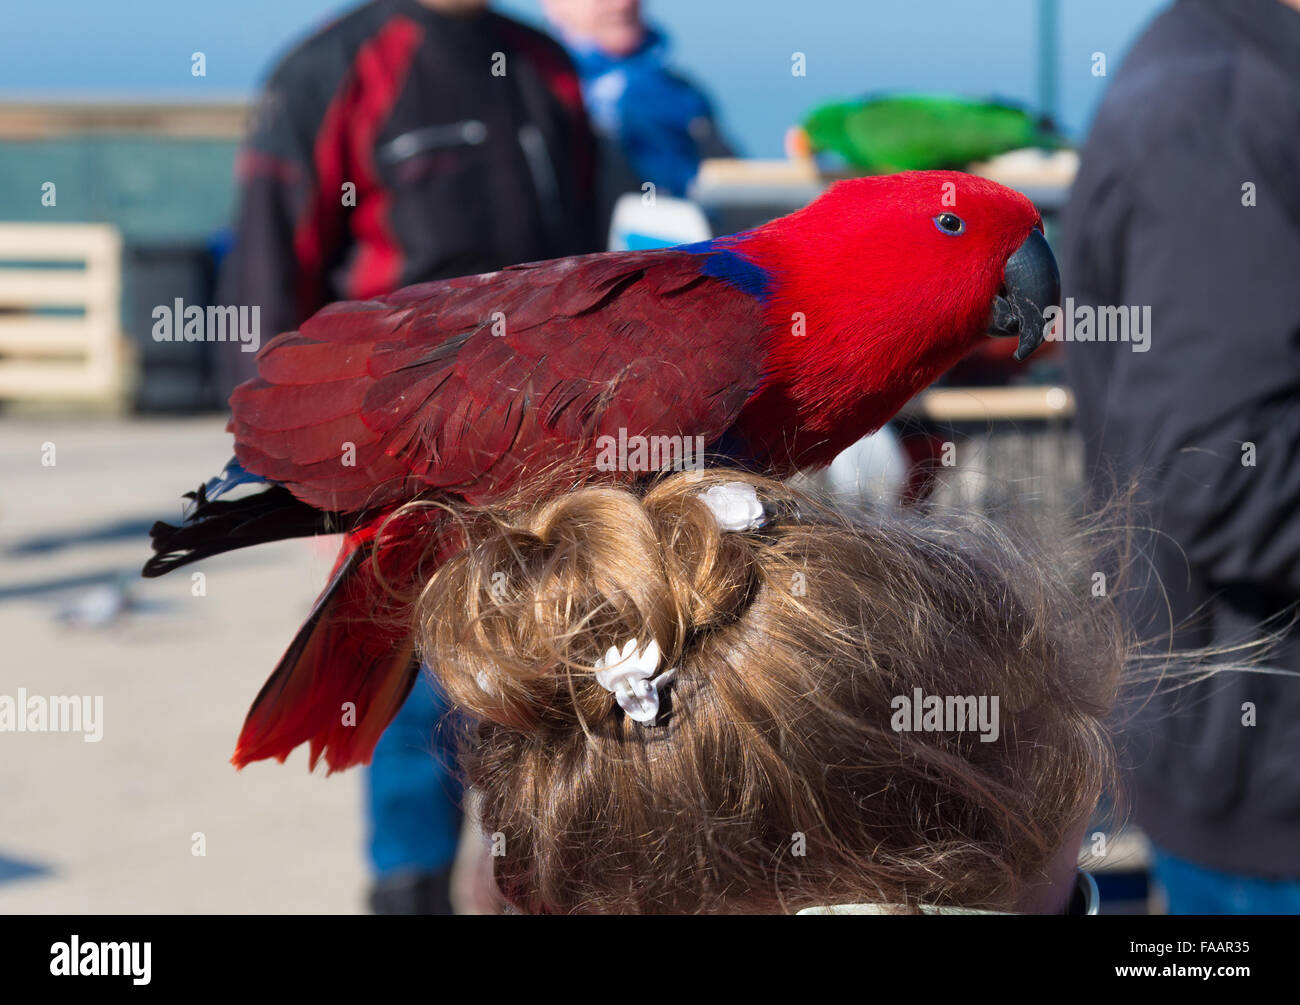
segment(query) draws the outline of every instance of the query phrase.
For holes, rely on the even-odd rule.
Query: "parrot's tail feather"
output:
[[[150,578],[162,575],[176,568],[213,555],[270,541],[335,532],[345,529],[337,515],[320,511],[298,500],[283,486],[273,485],[262,491],[233,500],[209,498],[206,486],[184,496],[193,501],[181,524],[177,526],[160,521],[153,525],[150,534],[154,554],[145,564],[142,575]]]
[[[348,542],[332,580],[317,601],[311,613],[250,708],[231,762],[240,768],[253,761],[273,757],[282,762],[300,743],[309,743],[311,769],[323,755],[330,773],[369,761],[378,740],[411,691],[419,671],[409,627],[405,627],[394,604],[378,580],[371,559],[372,545]]]

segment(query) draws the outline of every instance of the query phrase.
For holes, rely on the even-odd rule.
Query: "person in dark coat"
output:
[[[328,302],[379,296],[409,284],[497,270],[507,265],[602,250],[595,192],[596,146],[585,116],[579,75],[562,47],[547,36],[487,9],[486,0],[371,0],[347,13],[296,47],[271,74],[237,164],[241,192],[234,244],[220,279],[220,302],[260,307],[262,340],[296,327]],[[367,776],[372,911],[388,914],[443,914],[452,912],[451,872],[463,823],[444,695],[423,677],[377,745]],[[225,393],[255,373],[252,355],[233,351],[222,356]]]
[[[1094,493],[1101,498],[1136,479],[1145,568],[1135,569],[1124,601],[1138,633],[1180,648],[1229,647],[1260,638],[1265,628],[1283,632],[1277,647],[1262,657],[1264,669],[1283,673],[1225,672],[1198,683],[1134,695],[1125,757],[1133,768],[1135,817],[1154,844],[1154,872],[1174,913],[1300,913],[1300,669],[1300,627],[1292,620],[1300,597],[1300,0],[1179,0],[1149,25],[1111,84],[1091,129],[1061,229],[1063,285],[1074,309],[1127,307],[1131,324],[1149,307],[1149,325],[1124,340],[1118,313],[1102,311],[1063,345]]]

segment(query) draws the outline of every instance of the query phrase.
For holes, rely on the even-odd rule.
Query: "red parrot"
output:
[[[592,478],[636,479],[645,471],[605,471],[596,462],[601,437],[686,437],[705,446],[710,463],[742,465],[779,476],[827,464],[844,448],[882,425],[907,401],[989,334],[1019,338],[1019,359],[1043,341],[1043,310],[1059,301],[1059,276],[1036,209],[1027,197],[990,181],[956,172],[932,171],[840,181],[805,208],[755,229],[693,245],[581,256],[514,266],[498,272],[416,285],[370,301],[334,303],[261,349],[258,374],[231,396],[235,459],[196,493],[181,526],[155,524],[146,577],[231,549],[289,537],[346,531],[345,543],[331,581],[250,709],[232,760],[238,767],[309,743],[312,768],[323,754],[330,772],[365,762],[418,676],[408,610],[399,595],[428,578],[431,563],[459,547],[444,505],[394,511],[415,500],[474,505],[506,500],[534,483],[527,477],[560,464],[570,485]],[[231,488],[252,483],[259,491],[224,499]]]

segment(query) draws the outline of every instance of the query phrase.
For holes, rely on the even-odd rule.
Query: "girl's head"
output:
[[[470,782],[481,791],[483,826],[505,843],[494,870],[502,895],[525,912],[782,912],[846,902],[1051,910],[1063,867],[1070,874],[1080,832],[1113,772],[1113,753],[1107,725],[1124,656],[1124,635],[1111,605],[1074,581],[1081,572],[992,527],[882,515],[854,525],[781,484],[730,472],[672,475],[643,491],[593,486],[551,499],[533,510],[467,522],[468,547],[437,570],[418,604],[422,655],[472,723],[463,759]],[[661,650],[660,671],[676,668],[653,726],[633,721],[595,677],[602,656],[632,640]],[[700,493],[737,480],[752,484],[769,517],[757,531],[724,532]]]

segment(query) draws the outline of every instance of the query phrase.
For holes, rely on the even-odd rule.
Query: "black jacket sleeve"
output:
[[[1158,151],[1142,180],[1125,254],[1125,288],[1150,299],[1153,323],[1151,350],[1132,361],[1131,393],[1140,401],[1146,380],[1170,368],[1185,374],[1172,382],[1182,399],[1161,418],[1173,427],[1165,443],[1169,485],[1162,525],[1187,551],[1189,561],[1212,586],[1243,582],[1276,588],[1300,599],[1300,219],[1293,218],[1248,149],[1233,157],[1220,145],[1215,156],[1194,140]]]
[[[1151,307],[1151,327],[1148,351],[1137,353],[1131,343],[1067,345],[1067,364],[1078,374],[1095,415],[1083,419],[1084,432],[1099,432],[1107,459],[1120,458],[1121,475],[1141,475],[1156,487],[1156,526],[1182,549],[1192,572],[1213,588],[1246,583],[1300,598],[1300,212],[1291,178],[1300,159],[1294,134],[1281,133],[1263,110],[1276,114],[1275,102],[1250,108],[1249,82],[1208,74],[1154,102],[1160,107],[1147,117],[1129,112],[1108,139],[1104,120],[1067,223],[1076,234],[1067,257],[1066,289],[1082,302]]]
[[[221,303],[259,307],[261,342],[294,328],[328,301],[328,271],[331,261],[330,235],[340,232],[345,211],[341,192],[324,199],[319,191],[314,146],[317,138],[312,103],[304,97],[328,88],[330,82],[294,80],[294,67],[280,71],[268,83],[254,111],[249,133],[240,151],[236,167],[239,193],[233,245],[222,267],[218,291]],[[246,352],[222,369],[226,393],[237,383],[255,375],[255,356]]]

